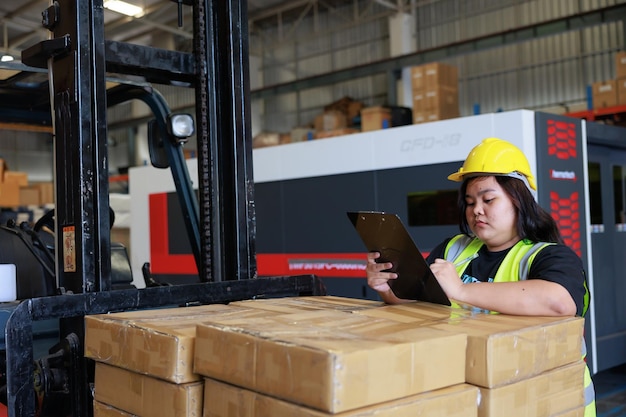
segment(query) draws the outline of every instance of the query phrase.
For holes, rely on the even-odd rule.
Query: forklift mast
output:
[[[108,203],[108,178],[106,128],[106,72],[143,76],[147,81],[164,84],[185,83],[195,89],[198,159],[199,214],[203,230],[200,234],[201,269],[198,274],[206,281],[253,278],[256,274],[254,255],[254,202],[252,194],[252,180],[248,59],[248,41],[246,3],[238,1],[185,1],[193,10],[193,54],[105,40],[102,0],[56,0],[43,14],[43,25],[52,32],[52,38],[24,51],[23,62],[28,65],[49,68],[54,110],[56,201],[66,203],[56,208],[57,246],[64,249],[57,254],[59,285],[74,293],[109,290],[110,286]]]
[[[258,278],[255,253],[255,217],[249,94],[247,8],[245,0],[171,0],[178,4],[178,24],[182,24],[182,7],[193,7],[193,51],[189,53],[113,41],[104,39],[103,0],[54,0],[42,14],[42,23],[51,33],[50,38],[23,51],[22,62],[29,66],[48,69],[53,116],[55,193],[56,273],[61,295],[21,300],[7,321],[6,332],[7,404],[10,416],[41,416],[41,393],[64,395],[66,410],[57,410],[58,416],[93,416],[92,403],[93,362],[83,357],[84,315],[138,309],[228,302],[262,296],[316,295],[325,293],[323,287],[314,276]],[[107,141],[107,101],[106,78],[109,73],[143,77],[149,83],[185,85],[195,90],[195,111],[198,158],[198,198],[194,209],[193,192],[181,192],[189,210],[187,227],[198,266],[199,283],[134,289],[111,290],[111,265]],[[50,349],[50,360],[35,362],[33,355],[33,321],[59,319],[59,343]],[[56,380],[45,377],[58,374],[49,370],[49,365],[61,368],[63,377]],[[185,174],[173,172],[185,166],[182,162],[171,167],[175,178]]]

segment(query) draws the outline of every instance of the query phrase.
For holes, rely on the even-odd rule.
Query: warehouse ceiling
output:
[[[179,7],[177,0],[125,0],[130,4],[141,7],[141,14],[131,17],[108,8],[110,0],[103,0],[105,7],[104,17],[105,23],[105,39],[161,47],[173,47],[179,50],[185,50],[189,48],[192,26],[192,11],[190,6],[181,6],[183,27],[179,27],[178,11]],[[19,60],[22,50],[48,38],[49,32],[42,27],[42,12],[50,6],[50,0],[1,0],[0,5],[0,56],[12,57]],[[248,0],[248,13],[250,34],[271,26],[275,27],[299,21],[307,14],[328,11],[347,3],[378,3],[390,8],[403,7],[395,5],[405,4],[405,0]],[[182,4],[187,0],[179,0]]]

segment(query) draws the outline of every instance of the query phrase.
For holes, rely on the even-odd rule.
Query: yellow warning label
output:
[[[75,226],[64,226],[63,229],[63,246],[64,272],[76,272],[76,267]]]

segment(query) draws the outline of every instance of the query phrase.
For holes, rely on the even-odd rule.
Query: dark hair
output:
[[[503,189],[511,199],[517,213],[517,233],[523,239],[528,239],[533,242],[546,242],[563,243],[557,224],[550,214],[537,203],[533,197],[530,191],[522,181],[509,176],[493,176]],[[460,188],[458,197],[459,217],[460,221],[459,223],[461,232],[467,235],[473,235],[467,221],[466,214],[467,204],[465,198],[468,182],[474,179],[483,177],[473,177],[464,180]]]

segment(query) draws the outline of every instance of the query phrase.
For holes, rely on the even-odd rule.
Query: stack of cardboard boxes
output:
[[[357,313],[363,315],[417,325],[423,325],[467,336],[465,382],[480,389],[480,398],[477,417],[575,416],[584,416],[584,363],[581,359],[584,319],[577,317],[560,318],[499,315],[475,313],[420,303],[411,304],[388,306]]]
[[[413,113],[414,123],[422,123],[459,117],[458,80],[458,72],[456,67],[443,63],[435,62],[412,67],[411,70],[411,81],[413,100]]]
[[[214,417],[233,416],[262,417],[292,415],[311,417],[335,416],[339,417],[441,415],[456,417],[535,416],[583,416],[583,364],[581,357],[583,318],[551,318],[492,315],[419,302],[398,306],[385,306],[378,302],[336,297],[297,297],[266,300],[251,300],[223,305],[112,314],[86,317],[86,355],[96,360],[94,416],[195,416]]]
[[[53,186],[51,182],[46,182],[30,184],[27,172],[9,170],[4,159],[0,159],[0,207],[5,208],[14,208],[20,206],[38,205],[54,203]]]
[[[626,52],[617,52],[615,55],[615,79],[596,82],[592,84],[592,104],[594,109],[600,109],[612,107],[620,105],[626,105]]]
[[[359,114],[363,105],[360,101],[354,100],[349,97],[345,97],[329,104],[324,107],[324,112],[316,117],[314,121],[314,139],[319,139],[328,138],[336,136],[340,136],[359,132],[360,130],[354,126],[355,119]]]
[[[305,311],[312,309],[333,309],[349,311],[381,305],[370,301],[324,297],[324,302],[312,296],[302,299],[290,298],[276,307],[266,303],[264,308],[249,308],[246,304],[216,305],[141,311],[89,316],[85,317],[85,356],[96,361],[94,397],[94,413],[95,417],[112,416],[138,416],[197,417],[202,416],[204,379],[194,371],[194,342],[196,335],[196,326],[207,321],[236,317],[241,320],[251,320],[256,317]]]

